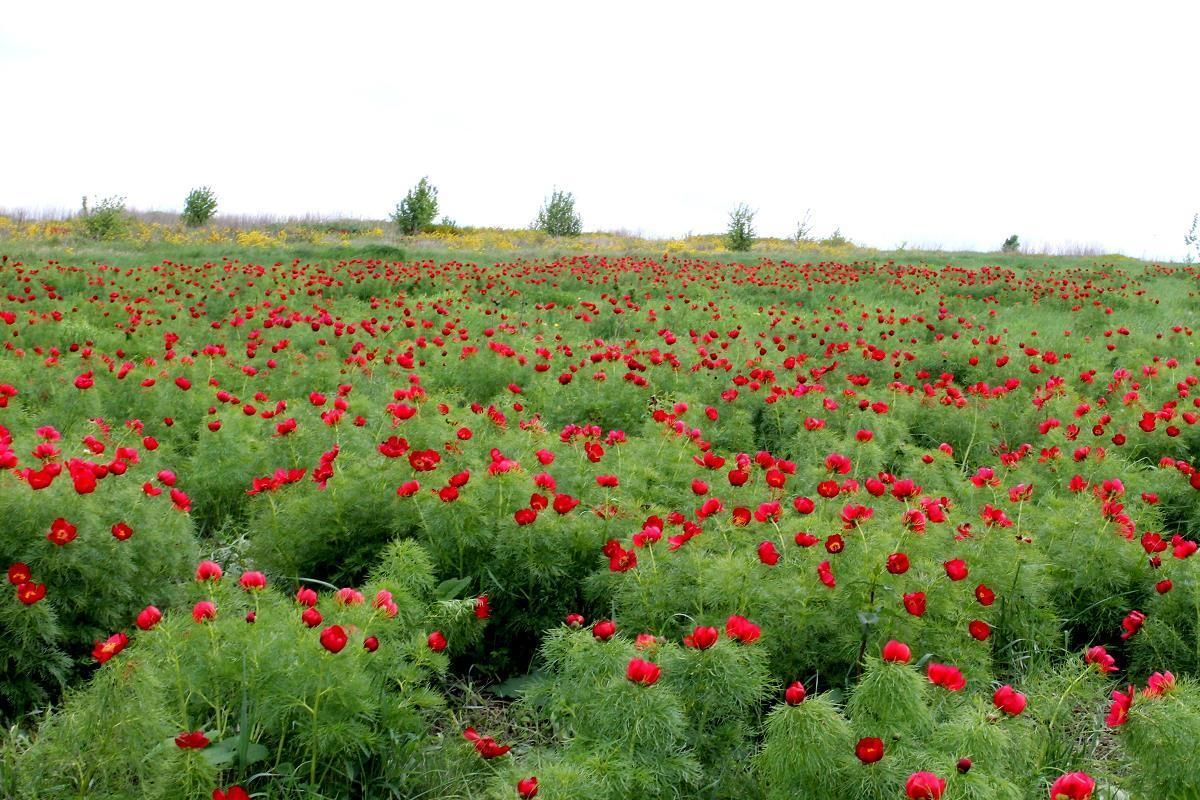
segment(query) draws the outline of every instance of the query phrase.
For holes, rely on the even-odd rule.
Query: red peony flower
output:
[[[603,620],[595,623],[593,627],[593,634],[596,639],[600,641],[609,641],[616,632],[616,625],[610,620]]]
[[[1120,637],[1123,639],[1128,639],[1139,631],[1146,619],[1146,615],[1138,610],[1131,610],[1122,621],[1123,632]]]
[[[32,581],[32,574],[30,568],[25,563],[17,562],[11,565],[8,570],[8,580],[13,586]]]
[[[308,607],[301,615],[302,620],[308,628],[314,628],[322,623],[323,617],[316,607]]]
[[[136,619],[136,625],[140,630],[147,631],[155,627],[162,619],[162,612],[153,605],[149,605],[140,612]]]
[[[95,644],[92,653],[93,657],[101,664],[105,663],[114,656],[121,652],[127,645],[129,640],[127,635],[122,631],[112,635],[102,642],[98,640]]]
[[[76,526],[68,522],[63,517],[58,517],[51,523],[50,530],[46,538],[57,546],[63,546],[76,538],[77,532]]]
[[[806,691],[801,682],[795,681],[787,687],[784,694],[785,702],[791,706],[796,706],[803,702],[806,697]]]
[[[221,567],[211,560],[204,560],[198,565],[196,570],[195,577],[196,581],[217,581],[221,580],[223,573]]]
[[[111,528],[111,532],[114,538],[120,541],[128,540],[133,534],[133,529],[126,523],[122,521],[114,524]]]
[[[1017,716],[1025,710],[1027,702],[1025,695],[1017,691],[1009,685],[1003,685],[993,694],[993,703],[998,709],[1011,716]]]
[[[903,595],[903,604],[907,612],[912,615],[919,617],[923,616],[926,610],[926,595],[922,592],[912,592]]]
[[[983,584],[979,584],[975,590],[975,596],[978,602],[984,606],[991,606],[994,602],[996,597],[995,592]]]
[[[871,764],[880,761],[884,755],[884,744],[882,740],[876,737],[864,737],[857,742],[855,749],[855,753],[858,759],[864,764]]]
[[[214,604],[210,601],[200,601],[193,606],[192,613],[195,622],[200,623],[215,618],[217,610]]]
[[[768,540],[761,542],[758,546],[757,551],[759,559],[763,564],[770,566],[774,566],[780,561],[780,555],[773,541]]]
[[[255,591],[264,589],[267,584],[265,575],[261,572],[257,571],[243,572],[239,579],[239,584],[245,591]]]
[[[911,800],[940,800],[946,786],[946,782],[933,773],[927,772],[915,772],[910,775],[905,785],[906,796]]]
[[[650,686],[657,682],[661,674],[661,667],[653,663],[637,658],[633,658],[628,662],[626,676],[629,681],[645,686]]]
[[[961,559],[953,559],[944,563],[944,568],[947,576],[953,581],[959,581],[965,579],[969,572],[966,563]]]
[[[518,780],[516,787],[519,797],[523,800],[530,800],[538,795],[538,782],[536,777],[533,776]]]
[[[223,791],[219,789],[214,789],[212,796],[212,800],[250,800],[249,794],[240,786],[234,785]]]
[[[742,644],[751,644],[759,639],[761,635],[761,628],[744,617],[737,615],[733,615],[728,618],[726,625],[726,635]]]
[[[968,626],[968,630],[971,636],[977,640],[983,641],[990,637],[991,629],[987,622],[980,620],[972,620]]]
[[[338,653],[344,648],[348,641],[348,636],[345,630],[339,625],[333,625],[323,629],[319,636],[320,642],[325,649],[334,654]]]
[[[427,644],[431,651],[438,653],[444,652],[448,645],[446,638],[441,631],[432,631],[427,637]]]
[[[692,633],[683,637],[683,644],[687,647],[702,650],[710,648],[718,641],[719,635],[718,629],[714,627],[697,626]]]
[[[33,605],[43,599],[46,593],[46,588],[44,584],[29,581],[19,584],[16,588],[16,595],[19,601],[25,605]]]
[[[177,747],[181,749],[201,749],[208,746],[210,740],[204,735],[203,731],[179,733],[174,740]]]
[[[904,574],[910,567],[910,561],[906,554],[899,552],[888,556],[886,565],[889,573],[897,575]]]
[[[1050,788],[1049,800],[1090,800],[1095,787],[1095,781],[1085,772],[1066,773],[1059,777]]]
[[[1130,708],[1136,694],[1134,686],[1129,686],[1127,692],[1113,691],[1111,696],[1113,701],[1105,721],[1109,727],[1118,727],[1124,725],[1127,721]]]
[[[911,651],[908,645],[896,640],[889,640],[884,646],[882,650],[882,657],[884,661],[903,664],[908,664],[911,659]]]
[[[479,755],[485,759],[492,759],[503,755],[509,751],[511,747],[507,745],[499,745],[491,736],[482,736],[476,732],[475,728],[469,727],[463,733],[465,739],[472,742]]]
[[[959,669],[953,666],[932,662],[928,665],[927,672],[929,680],[934,684],[952,691],[958,691],[964,688],[966,684],[965,678]]]
[[[1110,655],[1102,645],[1097,645],[1088,649],[1085,654],[1085,662],[1089,664],[1096,665],[1101,673],[1107,673],[1117,671],[1114,657]]]

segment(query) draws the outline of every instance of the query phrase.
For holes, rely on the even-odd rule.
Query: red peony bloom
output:
[[[32,574],[30,568],[25,563],[17,562],[11,565],[8,570],[8,580],[13,586],[32,581]]]
[[[46,593],[46,588],[44,584],[29,581],[19,584],[16,588],[16,595],[19,601],[25,605],[33,605],[43,599]]]
[[[926,598],[924,592],[912,592],[903,595],[903,605],[909,614],[919,617],[923,616],[926,610]]]
[[[1097,645],[1090,648],[1086,651],[1085,658],[1085,663],[1096,665],[1101,673],[1107,673],[1117,671],[1114,657],[1108,653],[1103,645]]]
[[[952,581],[960,581],[967,577],[969,571],[965,562],[961,559],[953,559],[944,563],[944,568],[947,575]]]
[[[301,615],[302,621],[310,628],[314,628],[322,623],[323,617],[316,607],[308,607]]]
[[[882,650],[882,657],[884,661],[903,664],[908,664],[911,659],[911,651],[908,645],[896,640],[889,640],[884,646]]]
[[[223,573],[221,567],[211,560],[204,560],[198,565],[196,570],[195,577],[196,581],[219,581],[222,577]]]
[[[215,605],[210,601],[200,601],[193,606],[192,613],[195,622],[200,623],[205,621],[214,619],[217,611]]]
[[[363,647],[369,652],[376,652],[379,646],[379,639],[375,636],[369,636],[364,638]]]
[[[1011,716],[1017,716],[1025,710],[1027,702],[1025,695],[1017,691],[1009,685],[1003,685],[993,694],[993,703],[998,709]]]
[[[427,638],[427,644],[431,651],[439,653],[443,652],[447,647],[447,642],[446,638],[441,631],[432,631]]]
[[[714,627],[697,626],[692,633],[683,637],[683,644],[687,647],[702,650],[712,647],[717,641],[719,637],[718,629]]]
[[[758,546],[757,551],[759,559],[763,564],[770,566],[774,566],[780,561],[780,555],[773,541],[768,540],[761,542]]]
[[[987,622],[980,620],[972,620],[968,626],[968,630],[971,636],[977,640],[983,641],[990,637],[991,629]]]
[[[482,736],[476,732],[475,728],[469,727],[463,733],[465,739],[472,742],[479,755],[485,759],[492,759],[503,755],[509,751],[511,747],[507,745],[499,745],[491,736]]]
[[[582,627],[585,621],[583,616],[577,613],[571,613],[565,616],[564,622],[566,625],[574,629],[578,629]]]
[[[1095,787],[1095,781],[1085,772],[1066,773],[1059,777],[1050,788],[1049,800],[1090,800]]]
[[[162,612],[153,605],[149,605],[140,612],[136,619],[136,625],[140,630],[147,631],[155,627],[162,619]]]
[[[474,611],[475,618],[483,620],[490,618],[490,607],[488,595],[484,594],[477,597],[475,602]]]
[[[518,780],[516,787],[518,795],[523,800],[530,800],[538,795],[538,782],[536,777],[533,776]]]
[[[728,618],[726,625],[726,635],[742,644],[751,644],[759,639],[761,635],[761,628],[744,617],[737,615],[733,615]]]
[[[803,685],[799,681],[795,681],[786,688],[784,696],[786,703],[791,706],[796,706],[803,702],[806,697],[806,691]]]
[[[959,669],[953,666],[931,662],[928,666],[927,673],[929,680],[934,684],[952,691],[958,691],[964,688],[966,684],[965,678]]]
[[[897,575],[904,574],[910,567],[910,561],[906,554],[898,552],[888,556],[886,565],[889,573]]]
[[[114,538],[120,541],[128,540],[133,534],[133,529],[126,523],[122,521],[114,524],[111,528],[111,532]]]
[[[212,800],[250,800],[249,794],[240,786],[234,785],[223,791],[219,789],[214,789],[212,795]]]
[[[295,598],[297,603],[305,606],[312,607],[316,605],[318,601],[318,595],[313,589],[306,587],[301,587],[296,593]]]
[[[181,749],[201,749],[209,745],[210,741],[202,731],[179,733],[174,740],[177,747]]]
[[[63,517],[58,517],[51,523],[50,530],[46,538],[57,546],[63,546],[76,538],[77,532],[77,527],[68,522]]]
[[[975,590],[975,596],[978,602],[984,606],[990,606],[995,602],[996,593],[984,584],[979,584]]]
[[[261,572],[257,571],[250,571],[248,572],[243,572],[239,579],[239,584],[245,591],[260,590],[265,588],[267,584],[265,575]]]
[[[121,652],[126,646],[129,640],[127,635],[123,631],[112,635],[102,642],[98,640],[95,644],[92,653],[93,657],[101,664],[105,663],[111,658]]]
[[[348,640],[348,636],[345,630],[339,625],[334,625],[324,628],[319,636],[320,642],[324,648],[330,652],[335,654],[341,651],[346,645]]]
[[[1136,693],[1134,686],[1129,686],[1127,692],[1112,691],[1112,704],[1104,722],[1110,727],[1119,727],[1127,722],[1129,712]]]
[[[946,782],[935,774],[928,772],[916,772],[910,775],[905,785],[906,796],[911,800],[940,800],[946,786]]]
[[[1142,693],[1144,697],[1158,697],[1168,693],[1175,688],[1176,682],[1173,673],[1168,671],[1164,672],[1156,672],[1149,676],[1147,680],[1147,688]]]
[[[855,753],[858,759],[864,764],[871,764],[880,761],[884,755],[884,744],[882,740],[876,737],[864,737],[857,742],[855,749]]]
[[[1122,621],[1123,632],[1120,637],[1123,639],[1128,639],[1139,631],[1146,619],[1146,615],[1138,610],[1131,610]]]
[[[593,634],[596,639],[600,641],[609,641],[616,632],[616,625],[610,620],[603,620],[595,623],[593,627]]]
[[[636,658],[632,658],[628,663],[626,676],[629,681],[645,686],[650,686],[657,682],[661,674],[661,667],[651,662]]]

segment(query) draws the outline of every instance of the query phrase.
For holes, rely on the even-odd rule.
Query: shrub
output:
[[[1014,253],[1018,252],[1020,247],[1019,238],[1016,234],[1014,234],[1005,239],[1000,252],[1007,253]]]
[[[390,217],[403,235],[414,235],[427,229],[432,225],[438,211],[437,188],[429,183],[427,177],[423,177],[396,207]]]
[[[755,233],[753,226],[753,222],[756,212],[750,209],[746,204],[741,203],[731,213],[726,238],[729,249],[735,251],[749,251],[753,244]]]
[[[582,225],[581,218],[575,210],[575,201],[571,193],[554,189],[551,196],[538,212],[533,228],[553,236],[578,236],[582,231]]]
[[[113,195],[102,200],[93,208],[89,209],[85,199],[81,215],[81,219],[84,231],[88,237],[99,240],[112,240],[120,238],[128,228],[129,218],[126,210],[124,197]]]
[[[182,220],[188,227],[198,227],[208,222],[215,214],[217,207],[217,198],[211,187],[203,186],[191,190],[185,200],[184,210],[181,215]]]

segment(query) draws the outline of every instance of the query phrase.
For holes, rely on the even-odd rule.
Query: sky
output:
[[[723,231],[737,203],[752,207],[758,234],[788,236],[808,209],[817,236],[839,230],[860,245],[995,250],[1010,233],[1033,245],[1083,245],[1150,259],[1181,258],[1192,215],[1200,209],[1200,2],[1010,2],[582,2],[272,2],[9,2],[0,18],[0,209],[75,209],[82,196],[124,195],[133,209],[178,210],[191,187],[212,185],[224,214],[384,217],[423,175],[439,188],[440,212],[465,225],[526,227],[554,187],[572,192],[586,230],[621,230],[661,237]]]

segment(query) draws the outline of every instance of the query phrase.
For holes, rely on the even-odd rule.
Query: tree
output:
[[[190,227],[198,227],[208,222],[215,214],[217,207],[217,198],[211,187],[203,186],[191,190],[187,196],[181,217],[183,222]]]
[[[730,214],[730,220],[727,232],[727,243],[730,250],[737,251],[747,251],[751,249],[755,234],[753,227],[753,221],[756,211],[750,209],[745,203],[740,203]]]
[[[427,177],[423,177],[396,207],[391,216],[392,221],[397,225],[403,235],[414,235],[428,229],[433,223],[438,211],[437,188],[430,184]]]
[[[575,202],[572,194],[555,188],[551,196],[544,204],[538,212],[533,228],[554,236],[578,236],[582,231],[582,225],[581,218],[575,210]]]
[[[1015,234],[1008,237],[1004,242],[1002,246],[1001,252],[1008,253],[1013,253],[1018,252],[1020,245],[1018,236]]]
[[[812,213],[811,209],[806,209],[804,217],[798,222],[794,238],[797,243],[813,242],[812,232],[813,234]]]
[[[126,212],[124,196],[115,196],[106,197],[89,210],[85,197],[80,217],[84,231],[92,239],[111,240],[119,238],[125,231],[128,225],[128,216]]]
[[[1187,263],[1191,263],[1193,258],[1200,259],[1200,213],[1194,214],[1191,226],[1188,232],[1184,237],[1184,242],[1187,249],[1185,253],[1185,259]]]

